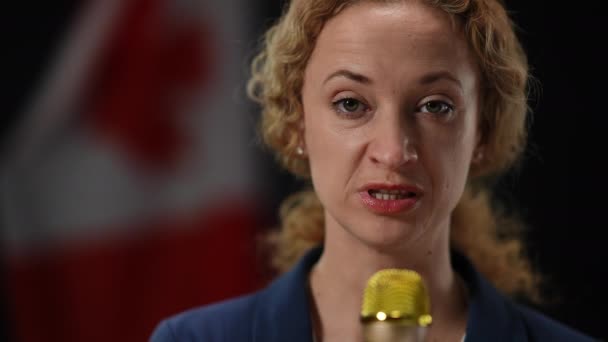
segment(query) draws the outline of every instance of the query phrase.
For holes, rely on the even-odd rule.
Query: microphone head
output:
[[[392,322],[407,325],[427,327],[432,321],[430,313],[430,300],[422,278],[417,272],[404,269],[386,269],[377,272],[369,279],[366,287],[364,293],[361,315],[361,319],[362,323],[383,322]]]

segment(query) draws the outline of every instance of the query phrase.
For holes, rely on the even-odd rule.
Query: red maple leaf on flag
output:
[[[180,125],[182,119],[180,111],[183,98],[202,96],[204,85],[211,83],[214,58],[212,49],[213,39],[209,27],[195,17],[177,18],[167,15],[167,2],[159,0],[136,0],[129,2],[116,24],[98,61],[89,93],[91,97],[85,108],[90,111],[93,129],[125,152],[130,159],[152,169],[169,166],[176,162],[188,143]]]

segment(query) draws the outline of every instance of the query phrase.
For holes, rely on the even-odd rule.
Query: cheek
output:
[[[311,113],[307,113],[305,124],[305,132],[304,132],[306,148],[308,156],[312,180],[315,187],[318,191],[326,188],[334,182],[329,180],[337,174],[335,156],[339,154],[335,138],[326,128],[322,118],[316,117],[311,118]],[[321,114],[317,112],[312,115]]]
[[[473,136],[467,132],[466,134],[451,134],[437,135],[430,141],[426,141],[424,153],[425,155],[425,167],[430,178],[434,195],[437,201],[444,203],[449,207],[455,205],[463,190],[467,180],[470,161],[473,145]]]
[[[332,117],[333,113],[317,113],[320,117],[306,118],[305,138],[313,184],[321,197],[330,188],[333,196],[343,196],[350,191],[357,176],[358,169],[361,164],[366,138],[360,130],[341,127]]]
[[[364,130],[360,128],[348,128],[334,113],[329,110],[320,110],[313,113],[308,113],[305,117],[305,128],[304,135],[310,161],[311,167],[324,168],[343,168],[348,164],[354,162],[361,149],[365,144],[366,138]]]
[[[309,160],[312,168],[326,167],[327,163],[331,160],[331,156],[335,154],[336,144],[336,139],[327,128],[324,120],[320,117],[310,117],[313,115],[307,115],[305,122],[305,142]],[[322,113],[314,113],[314,115]]]

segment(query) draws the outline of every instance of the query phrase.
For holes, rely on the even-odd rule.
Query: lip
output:
[[[363,205],[370,210],[375,213],[388,215],[391,214],[400,214],[414,209],[423,195],[422,189],[414,185],[404,184],[368,183],[359,190],[359,194]],[[369,190],[400,190],[415,193],[415,196],[402,199],[388,200],[384,200],[378,199],[370,195]]]

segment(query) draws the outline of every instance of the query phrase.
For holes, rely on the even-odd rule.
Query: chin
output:
[[[371,248],[383,252],[394,252],[402,250],[411,244],[409,242],[416,240],[421,235],[420,227],[399,221],[397,223],[393,220],[383,220],[380,222],[371,222],[365,225],[365,223],[359,226],[359,228],[363,228],[364,232],[360,230],[358,235],[358,239]]]

